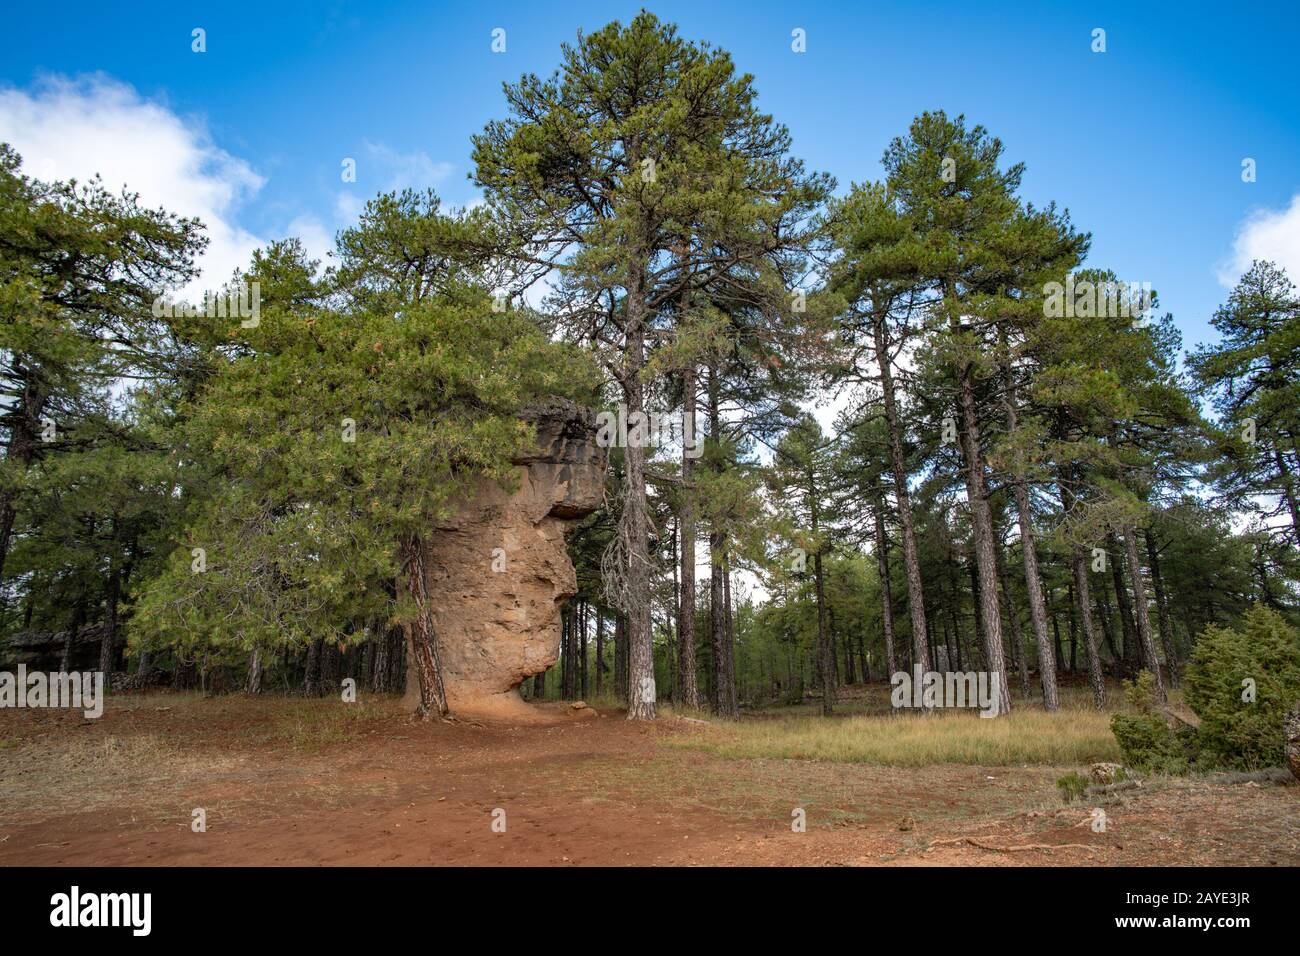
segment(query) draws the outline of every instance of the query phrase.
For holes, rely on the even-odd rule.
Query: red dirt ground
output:
[[[652,726],[630,724],[613,711],[587,720],[556,704],[536,726],[410,722],[392,702],[367,703],[340,720],[337,706],[321,701],[156,695],[118,699],[98,722],[53,711],[0,711],[0,865],[239,865],[331,864],[465,865],[1300,865],[1300,787],[1268,783],[1156,782],[1107,802],[1108,831],[1092,833],[1087,806],[1062,806],[1054,784],[1060,768],[986,768],[957,765],[909,769],[805,761],[727,760],[669,744],[701,728],[671,718]],[[800,806],[807,812],[807,833],[791,832],[791,811]],[[206,833],[190,829],[193,809],[206,810]],[[505,810],[506,833],[492,832],[493,811]]]

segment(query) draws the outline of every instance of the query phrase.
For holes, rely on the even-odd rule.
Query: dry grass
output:
[[[243,789],[261,784],[268,766],[298,768],[305,757],[314,765],[393,715],[394,702],[367,696],[347,705],[336,699],[304,699],[266,695],[260,698],[210,697],[193,692],[111,696],[103,722],[86,722],[77,715],[37,711],[5,712],[0,735],[0,822],[16,822],[69,811],[87,811],[108,806],[141,808],[167,806],[181,794]],[[317,777],[312,790],[325,791]]]
[[[794,713],[769,712],[756,719],[714,723],[690,738],[673,742],[677,746],[699,749],[729,759],[765,758],[819,760],[917,768],[937,764],[966,764],[986,766],[1069,766],[1121,759],[1110,726],[1111,711],[1094,711],[1079,694],[1065,694],[1061,711],[1050,714],[1033,705],[1021,705],[1005,718],[983,718],[972,712],[940,711],[927,716],[914,713],[889,713],[887,702],[877,693],[838,708],[852,715],[829,719],[808,715],[803,705]]]
[[[141,793],[162,793],[206,781],[214,774],[227,772],[241,762],[240,756],[190,752],[174,745],[157,735],[142,735],[32,740],[7,750],[0,767],[0,820],[16,816],[27,820],[44,813],[93,810],[97,807],[133,802]]]
[[[393,709],[390,701],[365,697],[352,704],[338,706],[334,701],[287,699],[280,703],[281,709],[269,726],[254,737],[252,742],[277,746],[287,746],[298,752],[310,754],[319,753],[333,746],[351,741],[363,733],[370,723],[391,714]]]

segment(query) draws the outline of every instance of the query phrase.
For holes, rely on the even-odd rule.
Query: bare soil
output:
[[[156,694],[111,698],[103,718],[92,722],[65,711],[0,711],[0,865],[826,865],[1300,865],[1300,787],[1266,780],[1231,783],[1224,779],[1148,780],[1136,789],[1065,806],[1054,781],[1071,768],[942,766],[908,769],[802,760],[729,760],[671,744],[710,728],[671,717],[652,725],[629,724],[622,713],[545,705],[529,723],[473,721],[414,723],[389,698],[345,705],[337,701]],[[1106,811],[1105,833],[1091,828],[1093,805]],[[206,815],[206,832],[191,828],[196,808]],[[806,833],[791,830],[799,809],[806,815]]]

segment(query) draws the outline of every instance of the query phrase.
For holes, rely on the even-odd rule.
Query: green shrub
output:
[[[1087,778],[1076,772],[1072,771],[1058,779],[1057,784],[1061,791],[1064,802],[1069,803],[1082,797],[1091,783]]]
[[[1201,720],[1197,741],[1201,763],[1219,769],[1252,770],[1285,764],[1282,722],[1286,711],[1300,699],[1300,633],[1275,612],[1256,605],[1235,628],[1208,627],[1197,640],[1186,676],[1185,700]],[[1254,680],[1255,700],[1244,700],[1246,681]]]
[[[1135,713],[1114,715],[1110,726],[1128,766],[1140,771],[1178,775],[1192,770],[1252,770],[1284,764],[1283,717],[1300,695],[1300,633],[1275,612],[1257,605],[1233,628],[1208,627],[1197,640],[1186,676],[1185,700],[1201,721],[1199,727],[1175,726],[1155,707],[1154,677],[1144,670],[1135,682],[1126,686],[1126,696]],[[1255,682],[1253,701],[1246,693],[1247,680]]]
[[[1187,773],[1189,767],[1189,759],[1180,737],[1161,716],[1146,714],[1129,715],[1116,713],[1112,718],[1111,729],[1123,754],[1126,765],[1140,772],[1176,775]]]
[[[1147,670],[1141,670],[1133,682],[1123,682],[1126,700],[1129,705],[1140,715],[1154,715],[1157,711],[1156,702],[1155,679],[1151,671]]]
[[[1123,754],[1125,765],[1140,772],[1176,775],[1187,773],[1190,765],[1190,754],[1186,735],[1174,729],[1167,718],[1157,711],[1154,676],[1150,671],[1142,670],[1135,681],[1124,683],[1126,700],[1135,714],[1114,714],[1110,726]]]

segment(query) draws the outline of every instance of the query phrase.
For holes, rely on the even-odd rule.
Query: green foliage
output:
[[[1243,505],[1256,495],[1295,502],[1295,436],[1300,433],[1300,299],[1287,274],[1272,262],[1255,261],[1211,320],[1221,340],[1201,346],[1190,358],[1191,369],[1221,415],[1222,430],[1217,434],[1219,457],[1215,470],[1226,498]],[[1293,526],[1298,517],[1293,503],[1290,516]],[[1300,535],[1300,527],[1293,527],[1293,535]]]
[[[1157,714],[1158,706],[1154,677],[1149,670],[1143,670],[1137,675],[1136,679],[1130,682],[1124,682],[1126,701],[1130,707],[1142,716],[1151,716]]]
[[[1082,797],[1090,784],[1089,779],[1075,771],[1071,771],[1057,780],[1057,786],[1061,791],[1064,802],[1069,803]]]
[[[399,547],[420,534],[480,479],[507,481],[513,475],[512,457],[530,444],[533,434],[518,414],[528,402],[547,395],[588,396],[593,379],[581,355],[548,342],[525,315],[495,312],[486,290],[446,282],[396,312],[371,305],[410,295],[410,277],[378,271],[367,280],[352,272],[348,284],[371,289],[366,297],[350,296],[339,309],[312,304],[320,295],[276,298],[277,286],[301,287],[310,270],[297,246],[281,246],[255,262],[251,277],[266,275],[272,294],[257,327],[242,330],[241,349],[216,363],[212,378],[187,406],[174,438],[178,452],[190,460],[186,482],[201,496],[165,569],[140,601],[133,629],[141,642],[245,651],[255,646],[301,645],[319,637],[340,643],[359,638],[369,623],[385,625],[407,618],[412,609],[394,602],[393,583],[400,573]],[[382,228],[395,230],[390,209]],[[353,237],[360,249],[376,244]]]
[[[1111,728],[1123,755],[1125,765],[1140,772],[1173,775],[1185,774],[1190,767],[1185,735],[1175,731],[1166,717],[1158,709],[1153,675],[1144,669],[1133,682],[1125,682],[1126,701],[1136,713],[1130,714],[1117,713],[1112,717]]]
[[[1174,728],[1156,706],[1153,677],[1144,670],[1128,689],[1128,700],[1135,714],[1115,714],[1111,727],[1129,765],[1144,772],[1178,774],[1193,770],[1255,770],[1284,763],[1283,720],[1286,711],[1300,698],[1300,633],[1273,610],[1257,605],[1234,627],[1207,627],[1198,640],[1186,676],[1185,700],[1201,721],[1196,729],[1183,725]],[[1254,681],[1254,699],[1245,687]]]
[[[1236,627],[1207,627],[1197,642],[1187,674],[1186,701],[1200,719],[1199,736],[1203,760],[1223,769],[1251,770],[1284,764],[1282,721],[1287,710],[1300,700],[1300,632],[1275,612],[1259,605],[1250,610]],[[1254,681],[1254,699],[1243,689],[1247,681]]]
[[[920,114],[884,153],[885,177],[829,202],[834,182],[792,158],[789,130],[759,110],[757,85],[725,52],[643,12],[565,45],[558,72],[506,85],[507,116],[473,138],[474,175],[487,204],[474,212],[445,211],[432,191],[378,195],[338,238],[332,267],[321,271],[294,238],[258,250],[236,281],[261,283],[260,325],[205,315],[155,316],[150,302],[192,280],[202,226],[89,184],[39,182],[22,175],[16,153],[0,144],[0,527],[0,619],[7,630],[96,623],[120,608],[137,645],[160,651],[156,660],[245,657],[249,648],[351,640],[405,619],[400,550],[479,480],[509,481],[513,456],[532,439],[518,412],[543,394],[610,400],[660,413],[687,405],[709,424],[703,460],[679,468],[676,448],[614,451],[607,506],[570,537],[583,598],[602,600],[602,560],[619,527],[634,529],[627,568],[652,568],[627,604],[662,609],[664,648],[678,612],[673,531],[686,524],[719,567],[759,571],[770,600],[756,606],[735,586],[735,677],[747,700],[799,702],[815,671],[819,600],[839,668],[883,670],[882,610],[893,607],[897,662],[910,656],[911,604],[932,624],[931,647],[947,637],[976,659],[972,476],[987,473],[992,532],[1005,547],[1005,595],[1027,588],[1018,565],[1033,522],[1052,621],[1083,642],[1081,617],[1070,620],[1071,563],[1113,532],[1150,531],[1164,589],[1153,607],[1167,658],[1192,656],[1186,699],[1202,718],[1199,734],[1167,724],[1146,672],[1129,691],[1133,712],[1114,717],[1114,735],[1134,767],[1157,772],[1278,762],[1280,713],[1300,695],[1294,617],[1300,554],[1275,521],[1239,531],[1241,513],[1297,513],[1300,300],[1281,268],[1256,262],[1213,318],[1221,340],[1197,350],[1188,367],[1221,419],[1207,429],[1180,373],[1173,322],[1047,308],[1050,283],[1114,283],[1111,271],[1082,267],[1091,241],[1051,204],[1038,209],[1019,198],[1023,170],[986,129],[937,111]],[[798,407],[818,382],[857,390],[831,436]],[[545,278],[552,292],[543,312],[493,308],[492,292],[516,296]],[[700,582],[696,607],[700,674],[714,665],[708,585]],[[1119,635],[1106,580],[1095,577],[1095,642]],[[940,438],[961,397],[980,409],[957,443]],[[880,567],[863,542],[883,545],[895,595],[882,594]],[[1028,516],[1016,514],[1010,490],[1029,490]],[[881,412],[886,378],[894,410],[892,435]],[[1257,681],[1259,700],[1240,701],[1243,678]],[[907,539],[895,504],[910,495]]]
[[[135,194],[110,194],[100,182],[43,182],[23,175],[17,153],[0,142],[0,417],[5,453],[0,462],[0,572],[21,583],[26,605],[22,626],[62,629],[72,621],[94,623],[110,613],[130,572],[145,570],[148,549],[163,516],[172,510],[148,428],[148,395],[158,381],[178,377],[178,346],[172,326],[152,314],[154,298],[194,277],[194,258],[206,244],[197,222],[141,207]],[[113,391],[126,377],[145,383],[124,398]],[[18,601],[0,601],[4,615],[16,610]]]
[[[791,572],[788,564],[776,564],[765,581],[773,599],[757,607],[743,606],[736,616],[737,674],[742,697],[755,702],[801,704],[805,689],[813,684],[818,649],[817,610],[812,557],[808,558],[804,572]],[[865,555],[831,549],[823,558],[825,579],[824,596],[828,628],[834,641],[841,674],[846,670],[846,654],[866,650],[877,678],[885,671],[885,659],[880,628],[880,595],[874,565]]]
[[[1172,775],[1186,774],[1190,766],[1188,756],[1181,739],[1163,718],[1155,715],[1140,715],[1116,714],[1112,716],[1111,728],[1123,755],[1125,764],[1138,772]]]

